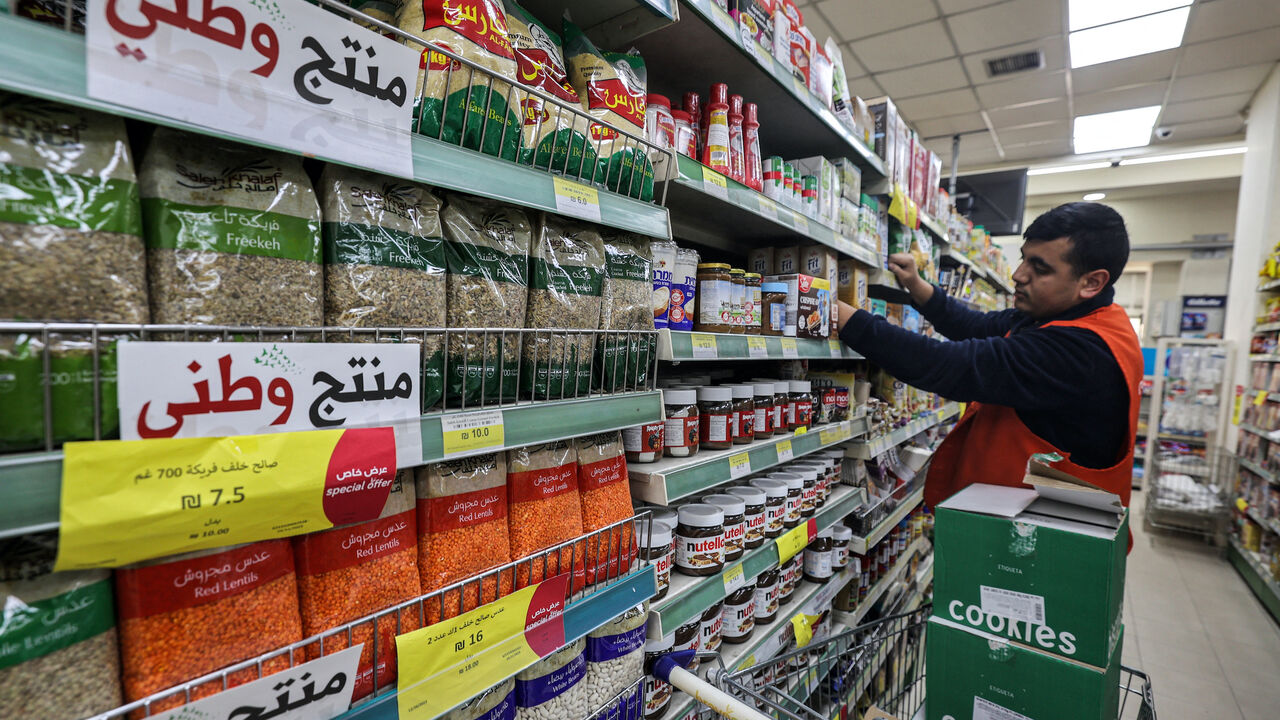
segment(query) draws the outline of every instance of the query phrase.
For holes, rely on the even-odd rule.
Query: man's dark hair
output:
[[[1026,241],[1049,241],[1064,237],[1070,238],[1071,248],[1067,255],[1077,277],[1094,270],[1104,269],[1109,272],[1109,285],[1113,285],[1122,273],[1129,255],[1129,240],[1123,217],[1112,208],[1104,204],[1089,202],[1073,202],[1061,205],[1038,216],[1027,228],[1023,236]]]

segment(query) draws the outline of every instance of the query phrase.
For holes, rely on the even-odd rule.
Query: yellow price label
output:
[[[778,218],[778,209],[776,204],[769,198],[761,194],[757,194],[757,198],[760,210],[762,214],[771,219],[776,221]]]
[[[820,432],[820,444],[825,445],[831,444],[837,442],[842,439],[839,428],[834,428],[832,429],[825,429]]]
[[[842,357],[843,351],[843,346],[841,342],[833,339],[828,341],[829,349],[829,354],[834,358],[838,358]]]
[[[812,628],[820,616],[816,615],[808,615],[802,612],[792,617],[791,621],[795,634],[796,644],[798,648],[806,647],[812,639],[813,635]]]
[[[743,565],[740,563],[724,572],[723,581],[726,595],[733,593],[745,585],[745,574]]]
[[[780,441],[775,445],[779,463],[787,462],[794,459],[793,449],[792,444],[790,439]]]
[[[399,718],[406,720],[434,718],[474,695],[477,688],[492,687],[549,654],[565,644],[563,617],[568,578],[566,574],[557,576],[455,617],[395,638],[399,666],[397,699]]]
[[[502,410],[493,410],[456,415],[446,415],[441,418],[441,430],[443,453],[445,457],[491,449],[502,449],[505,445],[504,420]]]
[[[1237,498],[1236,503],[1237,509],[1241,512],[1247,512],[1248,508],[1248,503],[1242,498]]]
[[[691,333],[692,356],[695,358],[714,358],[718,357],[718,350],[716,336],[703,333]]]
[[[726,177],[722,174],[707,167],[703,167],[703,190],[707,193],[725,200],[728,200],[728,189]]]
[[[809,232],[809,226],[807,217],[800,211],[793,211],[793,228],[799,233],[807,235]]]
[[[812,536],[816,535],[816,521],[811,517],[806,523],[799,525],[780,536],[775,541],[778,550],[780,563],[785,563],[805,548],[809,542]]]
[[[161,556],[297,535],[376,518],[383,509],[396,475],[395,438],[391,427],[278,433],[210,438],[183,438],[67,443],[64,447],[60,511],[60,533],[55,570],[115,567]]]
[[[767,343],[763,337],[751,336],[747,337],[748,356],[752,358],[767,358],[768,354]]]
[[[1253,400],[1253,404],[1260,407],[1260,406],[1264,405],[1268,397],[1268,393],[1265,391],[1257,391],[1255,396]]]
[[[730,478],[735,479],[742,477],[751,473],[751,468],[749,454],[745,452],[730,456],[729,461]]]
[[[599,194],[595,188],[554,175],[553,182],[556,208],[559,213],[596,222],[601,222],[601,214]]]
[[[799,436],[807,434],[808,430],[808,426],[800,426],[794,431],[793,436]]]
[[[798,346],[795,338],[789,337],[779,338],[784,358],[798,358]]]

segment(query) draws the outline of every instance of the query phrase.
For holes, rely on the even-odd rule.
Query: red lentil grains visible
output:
[[[580,536],[583,531],[575,449],[572,443],[560,441],[515,449],[507,452],[509,513],[508,522],[512,555],[517,558],[527,557]],[[572,546],[516,566],[516,587],[523,587],[559,573],[573,567],[574,590],[580,589],[584,581],[582,556],[575,557]]]
[[[614,431],[579,438],[575,441],[578,455],[578,474],[582,505],[583,529],[586,534],[633,517],[633,512],[624,449],[620,433]],[[633,528],[628,524],[600,536],[585,541],[586,579],[589,584],[627,572],[638,551]]]

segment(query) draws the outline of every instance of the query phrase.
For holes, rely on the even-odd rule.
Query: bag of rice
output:
[[[558,174],[589,177],[595,172],[598,159],[595,149],[587,140],[590,123],[580,115],[572,114],[530,93],[522,102],[524,135],[521,162]],[[512,0],[503,0],[507,14],[508,32],[518,64],[518,81],[523,85],[549,94],[570,106],[581,106],[580,97],[569,82],[563,56],[560,37]]]
[[[528,290],[528,258],[532,234],[529,217],[524,210],[492,200],[449,193],[441,218],[446,241],[447,289],[447,328],[524,328]],[[516,395],[519,363],[519,339],[517,334],[491,334],[486,338],[480,334],[455,331],[450,338],[447,354],[446,401],[451,404],[491,403],[513,399]]]
[[[611,190],[647,201],[653,198],[654,172],[645,147],[618,133],[618,128],[637,138],[644,138],[647,89],[647,73],[644,61],[638,54],[601,53],[582,30],[566,19],[564,23],[565,52],[571,82],[589,115],[606,124],[592,124],[589,135],[599,157],[600,168],[593,180]]]
[[[338,165],[327,165],[318,187],[324,222],[322,229],[325,276],[325,322],[326,326],[440,328],[446,324],[444,240],[439,217],[441,201],[424,186]],[[423,407],[429,408],[440,401],[443,385],[443,342],[440,336],[427,336],[424,351]]]
[[[652,263],[649,239],[615,230],[601,230],[605,253],[605,271],[603,280],[600,330],[641,331],[654,329],[651,301],[651,281]],[[605,335],[597,346],[596,363],[599,369],[595,374],[599,387],[605,391],[616,392],[647,385],[651,366],[656,354],[656,340],[650,336],[624,334],[620,335]]]
[[[402,4],[399,0],[345,0],[346,4],[353,9],[357,10],[377,20],[394,26]],[[399,41],[399,37],[369,22],[357,19],[352,20],[359,25],[374,31],[392,40]]]
[[[0,319],[146,324],[149,319],[139,194],[123,121],[118,117],[11,93],[0,93],[0,279]]]
[[[428,136],[513,161],[517,159],[521,136],[518,112],[523,95],[514,84],[516,77],[516,61],[508,35],[506,19],[499,0],[405,0],[396,24],[401,29],[489,70],[492,75],[472,69],[444,55],[412,42],[405,43],[421,53],[414,114],[414,130]]]
[[[600,235],[594,227],[541,212],[530,256],[530,285],[527,327],[534,331],[548,328],[598,329],[601,313],[601,291],[604,266],[604,249]],[[553,399],[576,396],[589,392],[594,341],[593,334],[571,335],[544,331],[526,336],[521,367],[521,385],[536,399]]]
[[[43,341],[35,334],[0,335],[0,409],[0,451],[30,450],[42,447],[45,435]],[[71,440],[94,440],[94,364],[91,340],[50,333],[50,388],[53,440],[56,445]],[[118,437],[116,337],[99,337],[97,406],[101,415],[102,439]]]
[[[318,326],[323,322],[320,225],[321,213],[300,157],[161,127],[156,130],[142,164],[139,176],[147,244],[147,263],[153,322],[164,324]]]

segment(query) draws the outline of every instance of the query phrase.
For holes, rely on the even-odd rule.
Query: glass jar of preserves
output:
[[[688,457],[696,454],[700,446],[700,422],[696,391],[689,389],[673,389],[662,390],[666,420],[663,435],[664,455],[671,457]]]
[[[721,611],[725,602],[719,601],[705,609],[700,619],[700,641],[701,650],[707,652],[717,652],[720,646],[722,635],[722,624]]]
[[[744,272],[745,294],[744,314],[745,318],[745,330],[747,334],[760,335],[762,331],[762,282],[760,273]]]
[[[675,531],[675,568],[684,574],[696,576],[708,576],[722,572],[724,565],[724,513],[719,509],[708,504],[690,503],[679,508],[679,521]]]
[[[818,533],[817,537],[808,544],[804,551],[803,576],[806,581],[817,583],[822,583],[831,578],[834,573],[833,552],[833,530],[829,528]]]
[[[656,519],[652,521],[648,533],[642,529],[638,532],[640,545],[639,552],[640,559],[653,565],[656,579],[657,591],[652,599],[656,601],[664,597],[669,590],[673,551],[673,528],[665,523]]]
[[[799,427],[809,427],[812,423],[812,412],[813,404],[810,381],[800,380],[793,380],[788,382],[789,393],[788,398],[790,406],[791,416],[788,427],[791,431]]]
[[[697,310],[694,326],[695,331],[725,333],[731,332],[731,327],[734,287],[730,274],[730,266],[726,263],[700,263],[697,268],[698,287],[695,296]]]
[[[738,268],[730,268],[730,281],[732,286],[731,327],[730,332],[736,334],[743,334],[746,330],[745,306],[746,302],[745,272]]]
[[[785,432],[794,429],[791,425],[791,419],[793,415],[793,404],[790,398],[788,381],[774,381],[775,413],[775,433]]]
[[[773,408],[773,389],[771,383],[762,383],[758,382],[753,384],[753,410],[754,414],[753,429],[753,439],[759,439],[771,437],[774,431],[772,420]]]
[[[833,529],[832,539],[833,543],[833,567],[837,570],[842,570],[848,565],[850,557],[850,547],[852,536],[852,529],[845,525],[836,525]]]
[[[700,444],[702,448],[713,450],[729,449],[733,444],[733,421],[736,416],[732,402],[732,392],[729,387],[717,386],[705,386],[698,389],[697,393],[700,422]]]
[[[733,438],[733,444],[750,444],[754,439],[755,412],[754,405],[754,387],[750,384],[730,385],[735,416],[735,423],[736,431]]]
[[[625,428],[622,432],[625,456],[628,463],[649,463],[656,462],[663,454],[665,423],[661,421]]]
[[[786,283],[772,282],[763,282],[761,286],[761,334],[768,336],[782,336],[787,325],[786,318],[788,287]]]
[[[721,631],[724,643],[741,644],[750,639],[755,627],[755,584],[748,583],[726,597],[722,611]]]
[[[757,625],[763,625],[771,623],[776,619],[779,603],[778,593],[780,573],[778,567],[770,567],[759,575],[756,582],[755,603],[755,620]]]

